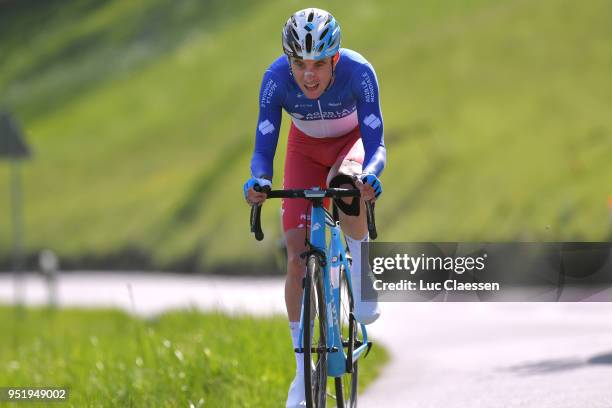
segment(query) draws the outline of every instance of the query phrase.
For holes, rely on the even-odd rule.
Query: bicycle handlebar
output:
[[[256,191],[266,193],[268,198],[303,198],[311,200],[326,198],[360,197],[360,191],[357,189],[332,188],[326,189],[301,189],[279,190],[272,190],[267,186],[263,187],[255,186]],[[262,204],[256,204],[251,207],[250,223],[251,225],[251,232],[254,233],[256,240],[261,241],[265,237],[261,227],[261,208]],[[377,232],[375,224],[374,209],[374,202],[366,202],[366,206],[367,224],[370,237],[374,241],[377,237]]]

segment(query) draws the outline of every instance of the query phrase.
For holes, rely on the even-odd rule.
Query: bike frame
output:
[[[333,288],[331,274],[332,268],[338,270],[343,264],[346,275],[350,293],[352,294],[352,286],[349,263],[346,257],[345,245],[342,241],[342,232],[337,222],[331,227],[331,239],[328,247],[326,234],[327,226],[326,213],[321,202],[313,201],[311,215],[310,242],[311,248],[325,252],[325,264],[322,269],[325,292],[326,315],[328,316],[327,339],[328,358],[328,377],[340,377],[346,373],[346,360],[351,357],[354,363],[368,348],[367,331],[364,325],[359,323],[363,339],[362,344],[353,351],[352,356],[347,356],[344,350],[340,329],[340,289],[338,283]],[[303,344],[304,323],[304,295],[303,293],[299,332],[299,344]]]

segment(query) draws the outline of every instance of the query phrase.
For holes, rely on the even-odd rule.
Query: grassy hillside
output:
[[[289,13],[313,3],[272,1],[236,2],[183,0],[38,2],[32,1],[0,1],[0,103],[11,108],[22,122],[36,157],[24,165],[26,242],[29,252],[50,246],[75,265],[114,263],[128,255],[136,265],[163,268],[209,270],[253,263],[261,265],[275,248],[279,230],[278,202],[264,207],[265,242],[257,244],[248,232],[248,209],[240,196],[253,145],[259,83],[263,70],[280,52],[280,30]],[[612,83],[608,78],[612,68],[612,28],[608,20],[612,7],[606,0],[579,3],[563,0],[465,0],[457,1],[392,1],[376,4],[364,0],[317,4],[331,9],[343,27],[343,46],[360,51],[375,65],[380,83],[389,163],[383,177],[385,192],[377,208],[380,240],[599,240],[608,236],[607,198],[612,192]],[[9,252],[8,163],[0,161],[0,253]],[[285,116],[275,167],[275,185],[280,186],[288,120]]]

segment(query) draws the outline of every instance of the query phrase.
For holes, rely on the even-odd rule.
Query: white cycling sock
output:
[[[363,242],[369,242],[369,237],[367,233],[365,237],[360,240],[353,239],[345,235],[348,247],[352,257],[351,274],[351,281],[353,290],[354,308],[354,313],[355,317],[360,323],[367,324],[373,323],[380,316],[380,312],[377,300],[366,301],[362,302],[362,290],[361,292],[362,284],[362,264],[361,259],[362,253],[361,246]],[[369,266],[365,272],[371,276]]]
[[[299,321],[295,322],[290,321],[289,324],[292,339],[292,343],[294,348],[302,348],[302,346],[299,342]],[[302,375],[303,375],[304,371],[304,354],[295,352],[296,364],[296,373]],[[311,331],[310,329],[311,337],[311,341],[313,336],[314,330],[314,321],[310,322]]]
[[[299,343],[299,327],[300,321],[294,322],[289,321],[289,325],[291,333],[292,342],[294,349],[302,347]],[[304,371],[304,361],[303,354],[295,352],[296,364],[296,373],[303,375]]]

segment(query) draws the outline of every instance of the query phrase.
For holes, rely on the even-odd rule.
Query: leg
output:
[[[286,231],[287,257],[287,272],[285,284],[285,300],[288,317],[290,322],[299,322],[300,318],[300,313],[302,290],[302,280],[305,274],[305,261],[300,258],[300,254],[306,250],[305,245],[305,228],[297,228]]]
[[[353,176],[361,174],[364,154],[363,145],[359,138],[346,152],[342,152],[340,156],[330,170],[327,177],[327,186],[330,182],[337,174]],[[360,210],[358,216],[351,216],[344,214],[341,210],[339,213],[341,227],[345,235],[356,240],[363,240],[367,233],[367,227],[365,203],[360,199]],[[349,184],[340,185],[341,188],[355,188]],[[348,204],[351,202],[352,198],[344,198],[343,201]]]
[[[301,259],[299,255],[305,251],[306,228],[309,224],[310,202],[304,199],[282,199],[282,221],[286,239],[288,260],[287,267],[287,274],[285,288],[285,300],[289,322],[299,322],[302,290],[302,279],[305,275],[306,261]],[[318,150],[312,147],[310,143],[320,144],[319,140],[302,135],[293,124],[290,129],[285,164],[283,185],[284,189],[307,188],[316,186],[325,187],[325,179],[329,169],[314,160],[313,156],[317,156]]]
[[[362,199],[360,201],[360,210],[358,216],[350,216],[341,211],[339,212],[340,224],[344,234],[349,237],[354,239],[361,240],[367,235],[367,226],[365,204]],[[328,184],[331,179],[338,174],[343,174],[351,176],[361,174],[362,163],[350,158],[345,158],[344,160],[333,167],[330,171],[328,177]],[[350,189],[355,187],[349,184],[344,184],[339,187]],[[345,203],[350,204],[352,198],[344,198],[342,199]]]
[[[302,292],[302,280],[305,275],[306,263],[300,256],[305,250],[306,228],[309,222],[309,201],[301,199],[285,199],[282,203],[282,216],[287,248],[287,273],[285,285],[285,301],[293,345],[294,349],[302,346],[298,343]],[[290,132],[285,163],[284,184],[285,189],[319,186],[324,187],[325,179],[328,169],[312,160],[308,153],[311,149],[308,144],[310,140],[296,136],[297,130],[292,126]],[[288,407],[302,406],[305,402],[304,359],[304,354],[295,352],[296,364],[296,375],[289,389],[286,405]]]
[[[360,200],[360,210],[358,216],[347,215],[341,211],[339,212],[340,224],[344,234],[350,251],[353,258],[353,262],[351,268],[351,279],[353,290],[353,295],[355,308],[354,311],[355,317],[360,323],[367,324],[373,323],[380,315],[380,311],[377,300],[369,301],[362,301],[362,279],[367,278],[371,278],[371,273],[368,268],[362,272],[362,264],[361,260],[362,248],[362,242],[368,242],[367,219],[364,200]],[[351,176],[361,174],[363,158],[363,145],[359,138],[344,156],[341,156],[331,169],[327,180],[328,184],[335,175],[339,174],[343,174]],[[355,188],[349,184],[340,186],[343,188]],[[344,199],[347,204],[350,203],[350,199]],[[367,274],[362,277],[362,273]]]

